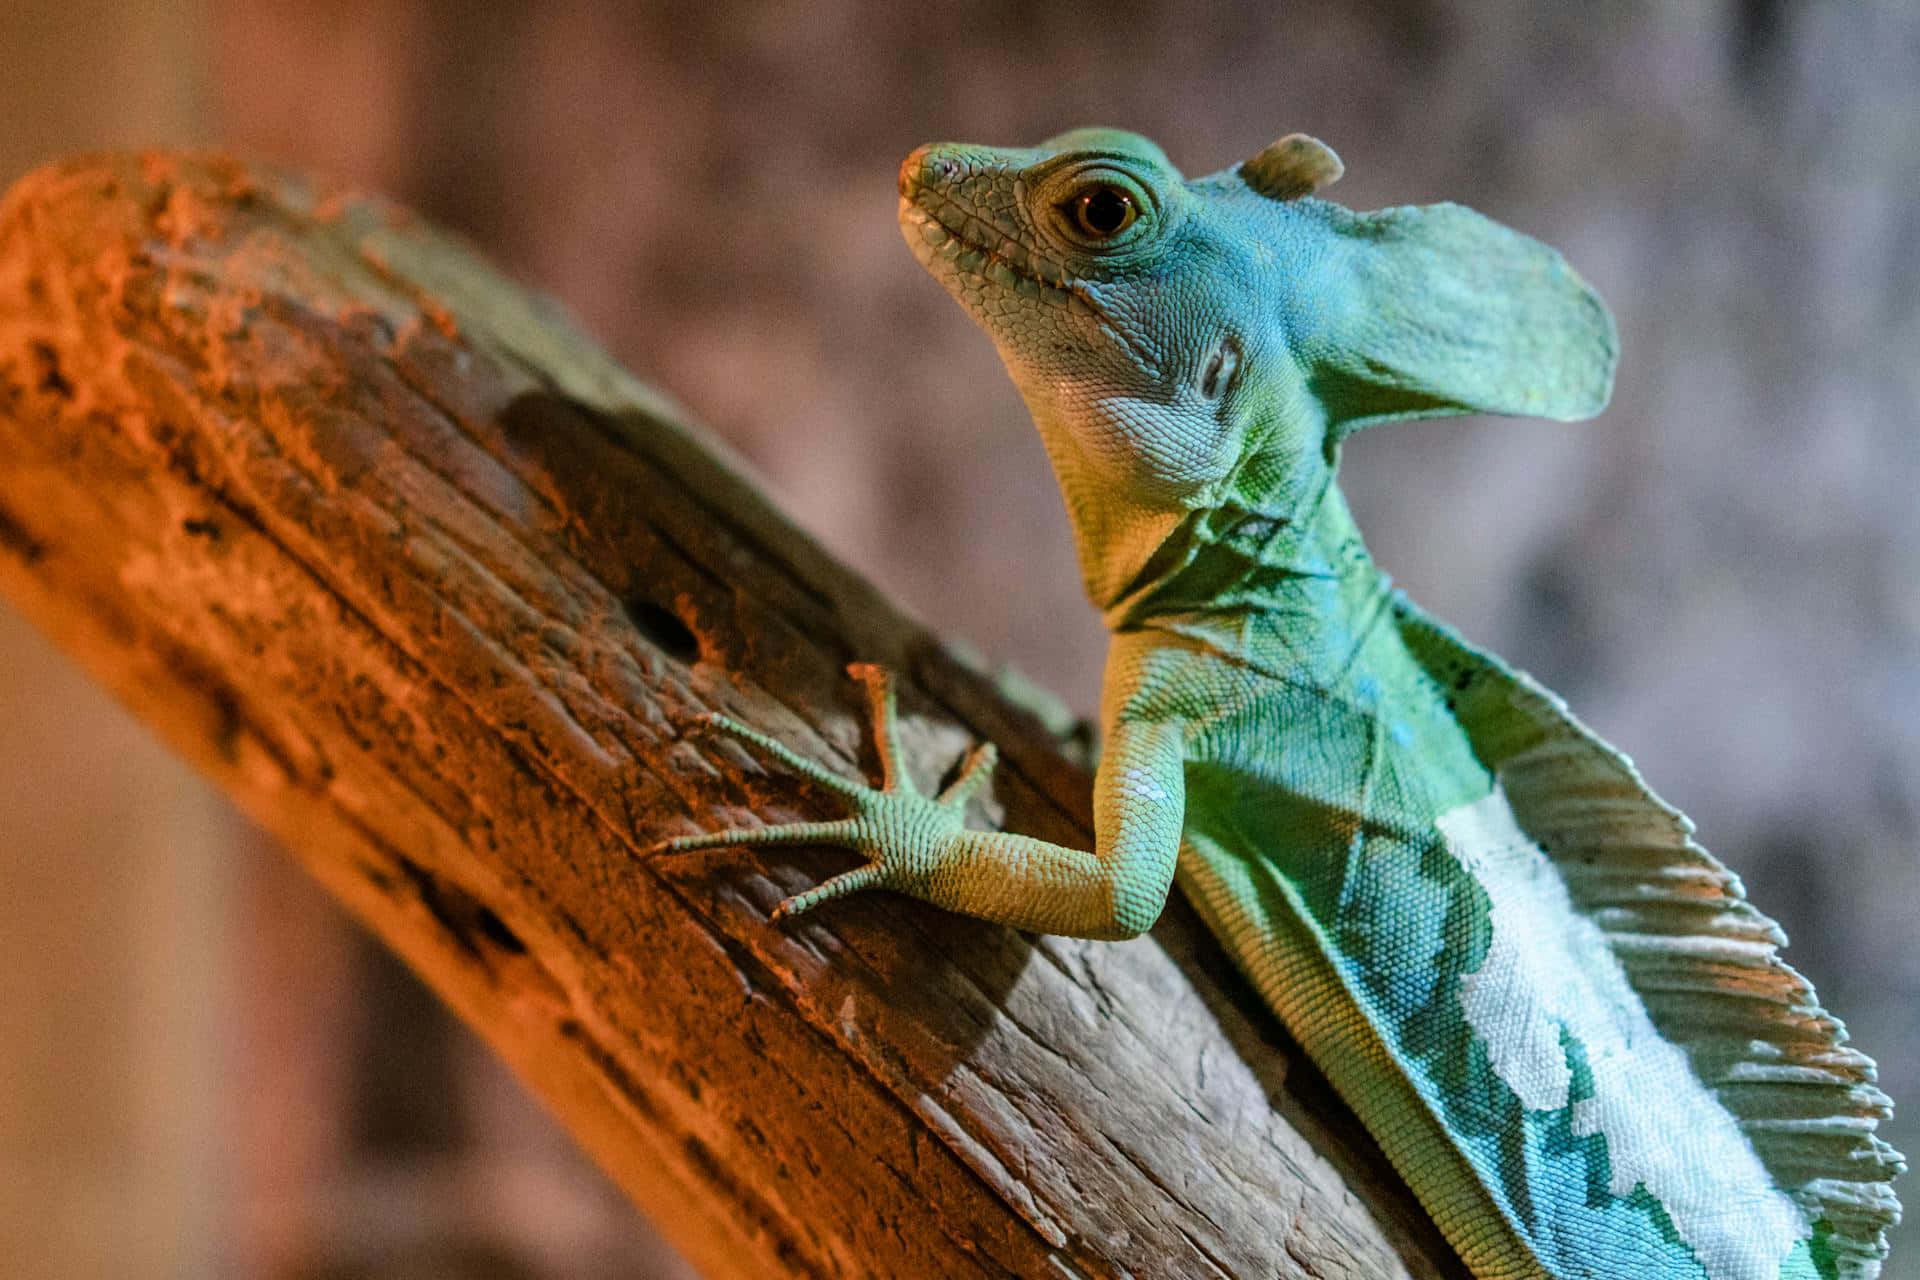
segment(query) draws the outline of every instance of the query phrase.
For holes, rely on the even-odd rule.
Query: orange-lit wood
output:
[[[1220,1275],[1353,1276],[1458,1274],[1375,1151],[1178,902],[1149,938],[1125,946],[1028,937],[873,894],[781,927],[765,918],[783,895],[848,864],[833,850],[725,851],[665,862],[641,856],[657,838],[694,829],[828,814],[833,803],[730,744],[682,732],[701,711],[723,710],[851,771],[871,765],[848,660],[880,661],[901,673],[908,759],[927,782],[980,736],[1003,748],[991,816],[1034,834],[1085,845],[1087,779],[1044,725],[792,528],[710,443],[542,304],[498,277],[461,245],[388,206],[206,157],[155,156],[76,162],[33,175],[0,208],[0,590],[259,821],[473,1025],[693,1261],[712,1276]]]

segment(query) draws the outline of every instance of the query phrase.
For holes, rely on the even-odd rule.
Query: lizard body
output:
[[[1480,1276],[1760,1280],[1875,1276],[1898,1208],[1888,1182],[1904,1166],[1873,1130],[1891,1111],[1867,1060],[1777,952],[1785,938],[1620,755],[1581,726],[1554,696],[1421,614],[1371,562],[1334,479],[1342,439],[1374,421],[1486,411],[1571,419],[1597,414],[1611,392],[1615,334],[1604,306],[1554,251],[1456,205],[1354,213],[1312,195],[1341,172],[1324,145],[1292,134],[1238,168],[1189,182],[1149,140],[1115,130],[1075,130],[1037,148],[922,147],[902,166],[901,228],[923,263],[991,334],[1035,417],[1071,515],[1085,584],[1113,634],[1105,675],[1093,852],[962,826],[964,801],[990,774],[991,748],[978,749],[942,797],[914,793],[892,745],[892,693],[884,673],[865,667],[886,778],[880,790],[852,784],[741,726],[716,720],[846,797],[853,813],[840,820],[682,838],[675,847],[831,839],[864,851],[869,863],[782,904],[791,913],[865,887],[893,887],[955,910],[1038,931],[1123,938],[1151,926],[1175,877],[1254,984],[1367,1125],[1469,1266]]]

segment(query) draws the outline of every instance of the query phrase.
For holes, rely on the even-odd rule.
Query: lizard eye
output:
[[[1138,216],[1138,206],[1132,195],[1117,186],[1102,184],[1082,192],[1070,201],[1071,217],[1076,228],[1089,239],[1104,240],[1116,236],[1132,225]]]

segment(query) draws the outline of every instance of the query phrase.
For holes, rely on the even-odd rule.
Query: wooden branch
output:
[[[1366,1139],[1178,901],[1150,938],[1122,946],[1030,937],[876,893],[779,928],[766,920],[778,898],[849,863],[829,850],[730,851],[651,862],[641,852],[667,833],[834,813],[833,802],[732,744],[682,732],[698,712],[723,709],[853,773],[870,761],[849,659],[881,661],[902,673],[906,744],[924,781],[984,736],[1005,755],[990,816],[1025,832],[1086,845],[1087,781],[1043,724],[792,528],[680,413],[460,245],[391,207],[209,157],[154,156],[77,161],[34,174],[0,208],[0,589],[261,823],[475,1027],[688,1256],[710,1276],[1457,1276],[1458,1267]]]

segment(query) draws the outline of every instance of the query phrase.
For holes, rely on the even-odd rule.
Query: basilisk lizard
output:
[[[1785,938],[1623,757],[1581,725],[1553,694],[1420,612],[1371,562],[1334,479],[1341,442],[1357,428],[1382,421],[1483,411],[1573,420],[1599,413],[1610,394],[1617,342],[1609,312],[1557,252],[1451,203],[1356,213],[1314,195],[1342,172],[1331,149],[1292,134],[1235,168],[1190,182],[1144,137],[1098,129],[1070,132],[1031,150],[943,144],[920,148],[900,170],[900,224],[917,257],[991,335],[1038,425],[1070,514],[1086,589],[1110,628],[1092,852],[962,826],[963,806],[992,771],[992,745],[977,746],[943,795],[918,794],[900,764],[887,674],[865,666],[884,778],[877,790],[847,780],[734,721],[710,720],[844,798],[849,816],[679,839],[673,849],[776,842],[840,842],[868,861],[781,904],[789,916],[864,887],[884,887],[1019,928],[1103,939],[1149,928],[1176,878],[1249,978],[1358,1114],[1476,1275],[1729,1280],[1875,1276],[1899,1208],[1888,1183],[1904,1165],[1874,1130],[1891,1112],[1873,1069],[1778,951]]]

